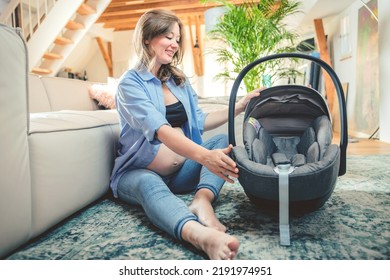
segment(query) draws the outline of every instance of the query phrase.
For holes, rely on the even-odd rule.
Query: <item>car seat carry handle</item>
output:
[[[340,159],[339,176],[346,174],[346,152],[348,141],[348,134],[346,110],[346,105],[345,98],[340,80],[331,66],[319,58],[313,56],[300,53],[281,53],[279,54],[270,55],[256,60],[249,64],[240,72],[235,81],[232,88],[229,101],[228,124],[228,129],[229,143],[236,147],[235,135],[234,120],[235,115],[234,115],[236,99],[236,96],[240,85],[247,72],[259,64],[271,60],[283,58],[299,58],[309,60],[317,64],[327,72],[331,78],[336,90],[339,102],[340,120],[340,131],[341,129],[340,138]]]

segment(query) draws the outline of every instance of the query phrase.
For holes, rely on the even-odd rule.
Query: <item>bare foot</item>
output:
[[[211,198],[210,194],[206,195],[202,194],[203,190],[197,192],[194,199],[189,207],[190,211],[195,214],[198,218],[200,223],[207,227],[215,229],[222,232],[226,232],[226,227],[220,222],[216,216],[213,208],[210,201],[212,201],[213,194],[208,189],[203,189],[211,193]]]
[[[182,232],[182,238],[207,254],[211,260],[230,260],[234,259],[237,254],[239,246],[239,240],[235,237],[223,232],[217,230],[213,228],[206,227],[196,221],[191,220],[186,223],[183,227]]]

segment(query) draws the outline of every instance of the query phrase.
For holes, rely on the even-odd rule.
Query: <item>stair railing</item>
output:
[[[4,10],[4,13],[0,14],[0,22],[1,22],[12,27],[19,27],[25,40],[28,41],[30,40],[33,34],[39,27],[45,19],[58,0],[13,0],[8,3]]]

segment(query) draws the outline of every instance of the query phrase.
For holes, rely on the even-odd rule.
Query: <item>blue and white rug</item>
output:
[[[334,192],[322,208],[304,216],[291,220],[291,247],[279,246],[279,225],[277,219],[262,213],[250,202],[239,184],[225,184],[215,208],[218,217],[228,228],[229,233],[238,237],[241,243],[237,259],[252,260],[306,260],[310,259],[357,260],[390,259],[390,155],[385,156],[349,156],[347,162],[347,174],[338,178]],[[69,219],[8,257],[12,260],[19,259],[39,260],[58,259],[65,260],[96,259],[181,260],[206,259],[206,256],[188,244],[176,241],[163,232],[151,225],[140,208],[132,207],[115,200],[109,195]],[[192,195],[182,195],[183,199],[190,202]]]

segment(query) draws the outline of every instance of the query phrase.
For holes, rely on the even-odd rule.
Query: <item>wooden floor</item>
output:
[[[374,139],[368,139],[350,138],[348,143],[347,150],[347,155],[390,155],[390,144]],[[339,140],[335,137],[335,143],[339,144]]]

